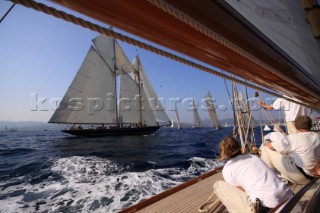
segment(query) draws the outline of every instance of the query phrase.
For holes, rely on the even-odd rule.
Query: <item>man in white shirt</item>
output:
[[[298,104],[294,103],[282,98],[278,98],[272,105],[268,105],[261,102],[259,101],[258,103],[260,107],[261,105],[264,109],[271,110],[273,109],[278,110],[282,109],[284,111],[285,115],[285,119],[287,127],[288,134],[294,134],[298,132],[296,128],[295,129],[294,121],[297,116],[302,115],[306,115],[306,109],[305,107]]]
[[[300,132],[296,134],[287,135],[281,139],[271,136],[270,139],[273,142],[265,141],[265,144],[261,146],[261,159],[266,162],[269,167],[272,168],[280,174],[282,178],[284,178],[291,182],[299,184],[304,184],[306,183],[315,176],[314,171],[317,165],[320,161],[320,134],[315,132],[310,131],[312,124],[312,120],[307,116],[298,116],[295,120],[296,127]]]
[[[227,137],[219,145],[221,155],[220,159],[229,159],[222,170],[222,174],[225,181],[216,181],[214,185],[214,192],[230,213],[247,212],[255,212],[256,199],[259,199],[265,212],[290,198],[293,194],[292,192],[275,174],[263,161],[256,156],[248,154],[241,154],[241,148],[237,141],[231,137]]]

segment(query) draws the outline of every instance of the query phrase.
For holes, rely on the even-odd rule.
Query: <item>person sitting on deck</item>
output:
[[[271,138],[272,142],[266,141],[264,145],[261,146],[261,159],[266,162],[269,167],[274,169],[281,177],[293,183],[300,184],[305,184],[309,182],[315,175],[313,171],[315,170],[316,166],[320,161],[320,134],[310,131],[312,124],[312,120],[307,116],[298,116],[295,120],[296,127],[300,133],[288,135],[279,140],[278,138]]]
[[[277,98],[272,105],[268,105],[260,101],[259,100],[258,105],[263,107],[264,109],[271,110],[273,109],[278,110],[283,109],[283,110],[285,114],[285,118],[288,134],[294,134],[298,132],[299,131],[295,128],[294,121],[296,117],[302,115],[306,115],[306,109],[305,107],[295,103],[282,98]]]
[[[216,181],[213,187],[214,188],[214,192],[230,213],[247,212],[255,212],[257,198],[259,200],[265,213],[270,209],[275,207],[289,199],[293,194],[290,188],[286,186],[266,164],[257,156],[248,154],[242,154],[240,145],[233,137],[227,137],[219,144],[220,152],[220,160],[228,159],[228,161],[225,165],[222,171],[222,174],[225,181]]]

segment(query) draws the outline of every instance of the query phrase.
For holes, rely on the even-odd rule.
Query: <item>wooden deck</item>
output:
[[[200,206],[207,201],[213,191],[213,183],[218,180],[223,180],[221,171],[222,167],[205,174],[198,177],[153,197],[126,209],[121,211],[120,213],[131,213],[135,212],[144,213],[197,213]],[[302,197],[299,202],[303,210],[305,209],[309,201],[316,192],[319,191],[320,185],[320,180],[318,180],[315,185],[308,190]],[[228,212],[221,202],[218,202],[211,212],[220,213],[226,213]],[[289,186],[295,194],[304,186],[302,185],[296,185],[294,184]],[[211,201],[217,200],[217,196],[214,196]]]
[[[221,169],[217,169],[206,174],[202,175],[183,184],[177,186],[156,196],[137,204],[120,212],[158,213],[177,213],[181,212],[186,213],[193,213],[198,212],[198,208],[208,199],[213,192],[213,183],[218,180],[222,180]],[[227,212],[224,206],[220,202],[214,212]],[[216,197],[213,197],[213,200],[216,200]]]
[[[165,198],[157,202],[152,205],[146,207],[136,212],[147,213],[156,213],[154,212],[161,213],[159,212],[168,213],[173,212],[196,213],[200,205],[204,203],[213,192],[213,183],[218,180],[222,179],[221,172],[214,175],[196,183]]]

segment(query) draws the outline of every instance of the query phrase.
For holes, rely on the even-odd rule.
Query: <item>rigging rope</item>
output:
[[[55,17],[72,23],[83,27],[106,35],[127,43],[141,48],[157,54],[168,58],[181,63],[195,68],[215,75],[222,78],[247,86],[253,89],[258,90],[276,97],[282,97],[281,95],[265,89],[243,81],[234,77],[224,74],[186,59],[183,58],[168,52],[142,42],[124,35],[108,29],[93,23],[85,20],[81,18],[75,17],[75,16],[48,6],[44,4],[36,2],[32,0],[10,0],[16,4],[20,4],[26,7],[31,8]]]
[[[0,20],[0,24],[10,12],[16,4],[14,3],[8,10]]]

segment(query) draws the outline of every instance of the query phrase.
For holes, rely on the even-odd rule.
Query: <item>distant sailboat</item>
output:
[[[177,108],[177,106],[175,112],[176,112],[177,126],[178,129],[181,129],[181,125],[179,116]]]
[[[174,128],[174,121],[172,119],[171,124],[171,128]]]
[[[13,132],[17,132],[18,130],[15,124],[16,123],[13,123],[13,127],[9,128],[6,126],[5,127],[5,131]]]
[[[198,128],[203,127],[202,121],[199,115],[197,107],[196,108],[195,103],[193,99],[193,104],[194,120],[194,126],[193,124],[192,128]]]
[[[265,131],[271,131],[271,130],[268,125],[265,125],[264,130]]]
[[[221,127],[219,123],[217,115],[215,110],[214,103],[210,92],[210,90],[206,96],[205,95],[205,99],[207,106],[207,108],[210,119],[212,126],[213,127],[216,129],[220,129]]]
[[[92,40],[95,46],[91,46],[79,70],[57,109],[48,123],[60,123],[73,124],[72,128],[62,131],[74,135],[87,135],[142,134],[147,134],[152,133],[157,130],[162,126],[169,126],[171,123],[160,102],[148,79],[138,56],[134,59],[133,66],[116,40],[103,34]],[[120,84],[119,105],[117,99],[117,76],[120,76]],[[82,127],[87,124],[91,126],[88,129]]]

